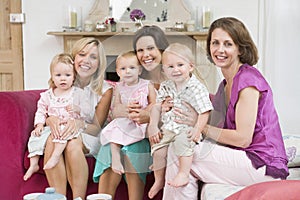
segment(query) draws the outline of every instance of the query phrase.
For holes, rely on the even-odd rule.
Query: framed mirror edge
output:
[[[191,19],[192,15],[190,10],[189,10],[187,5],[186,0],[173,0],[171,1],[169,0],[168,5],[168,14],[167,21],[163,21],[161,22],[145,20],[144,19],[143,23],[149,25],[157,25],[161,27],[173,26],[176,22],[181,22],[185,23],[186,21]],[[85,20],[87,20],[91,21],[95,23],[98,21],[103,21],[104,23],[105,18],[109,16],[109,12],[110,0],[95,0],[93,5],[89,13],[89,14]],[[117,22],[119,25],[129,26],[135,22],[129,21],[119,21]],[[180,13],[180,15],[177,14]]]

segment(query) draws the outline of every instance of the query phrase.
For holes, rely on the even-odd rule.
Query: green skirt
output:
[[[134,171],[128,171],[125,167],[125,172],[132,173],[138,173],[142,181],[145,183],[147,174],[150,172],[149,168],[152,163],[152,158],[150,152],[150,145],[148,139],[144,139],[140,141],[121,148],[121,157],[127,156],[128,157],[130,161],[132,166],[134,167]],[[110,144],[106,144],[108,145],[101,146],[101,147],[97,156],[96,159],[95,170],[94,168],[93,178],[94,182],[99,182],[99,177],[103,174],[105,170],[111,167],[112,158]]]

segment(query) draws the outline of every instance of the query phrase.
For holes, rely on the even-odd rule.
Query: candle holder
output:
[[[202,11],[203,11],[202,14],[202,28],[204,29],[208,29],[210,27],[211,19],[211,11],[210,7],[206,6],[203,6]]]
[[[67,6],[67,8],[65,14],[65,25],[63,27],[64,31],[81,31],[81,8],[82,7],[78,8],[71,6]]]

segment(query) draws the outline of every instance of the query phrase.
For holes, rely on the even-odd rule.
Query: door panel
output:
[[[1,0],[0,3],[0,91],[11,91],[22,90],[24,89],[23,70],[23,62],[22,39],[22,23],[9,23],[9,13],[21,13],[21,0]]]

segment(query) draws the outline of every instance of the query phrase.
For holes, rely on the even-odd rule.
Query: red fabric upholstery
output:
[[[33,128],[33,122],[36,109],[37,100],[38,100],[40,96],[39,94],[44,90],[27,90],[29,91],[6,92],[0,92],[0,150],[1,154],[0,159],[0,175],[1,179],[0,192],[0,199],[13,200],[23,199],[23,196],[28,193],[39,192],[44,192],[48,184],[43,170],[41,170],[33,175],[27,182],[23,181],[23,176],[29,165],[29,160],[27,157],[27,143],[31,132]],[[87,158],[90,173],[89,174],[89,180],[87,194],[97,193],[98,184],[92,182],[92,175],[95,163],[94,158]],[[117,191],[116,198],[118,200],[127,200],[127,188],[125,183],[123,180],[119,186]],[[148,199],[147,196],[149,189],[153,183],[153,176],[152,174],[147,177],[148,178],[145,192],[144,199]],[[70,189],[68,189],[67,199],[72,199]],[[157,196],[156,200],[161,199],[162,193]],[[41,169],[43,161],[41,157],[40,163]]]
[[[299,199],[300,195],[300,181],[298,180],[282,180],[280,181],[276,181],[264,182],[251,185],[233,194],[225,199],[226,200],[249,200],[253,199],[258,200],[295,200]]]

